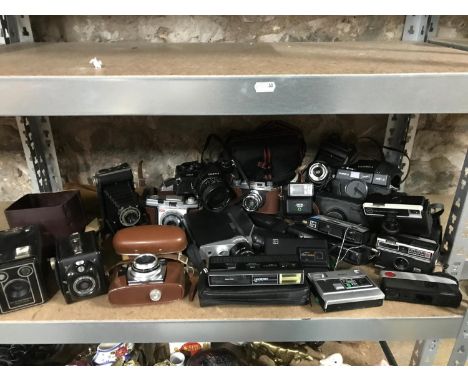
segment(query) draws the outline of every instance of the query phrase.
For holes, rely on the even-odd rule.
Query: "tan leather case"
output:
[[[120,305],[150,305],[159,304],[181,299],[185,296],[185,277],[183,264],[175,261],[168,261],[165,280],[163,283],[153,283],[132,285],[128,285],[125,275],[118,275],[117,269],[112,276],[108,294],[108,299],[110,303]],[[151,290],[158,289],[161,293],[161,299],[157,301],[153,301],[149,298]]]
[[[165,254],[182,252],[187,247],[187,240],[185,232],[182,228],[174,226],[158,225],[142,225],[121,229],[113,236],[113,247],[117,254],[124,255],[136,255],[145,253],[158,254]]]

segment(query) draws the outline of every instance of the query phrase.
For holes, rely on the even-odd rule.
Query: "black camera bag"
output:
[[[306,146],[302,132],[295,127],[286,123],[279,121],[272,121],[259,126],[254,132],[249,133],[238,131],[231,133],[227,140],[226,145],[230,155],[236,160],[249,180],[259,182],[271,181],[276,185],[283,185],[288,183],[294,178],[296,169],[301,166],[306,150]]]

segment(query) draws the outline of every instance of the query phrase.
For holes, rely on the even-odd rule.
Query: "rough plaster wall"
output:
[[[36,41],[92,41],[147,40],[158,43],[165,42],[312,41],[383,40],[400,40],[403,31],[404,16],[174,16],[33,16],[31,20]],[[145,176],[158,185],[162,176],[169,176],[177,163],[194,158],[208,132],[215,131],[221,134],[233,128],[251,128],[267,118],[215,117],[195,118],[155,117],[126,117],[72,118],[51,118],[55,138],[59,163],[64,180],[87,182],[97,169],[127,160],[135,170],[138,160],[144,160]],[[412,164],[412,173],[407,185],[408,192],[453,192],[457,181],[457,173],[463,161],[464,151],[468,145],[468,117],[461,115],[423,117],[418,131]],[[30,191],[30,184],[19,138],[14,127],[14,120],[2,118],[0,122],[0,175],[3,200],[13,200]],[[371,135],[379,140],[383,139],[386,116],[303,116],[285,118],[304,129],[312,153],[320,135],[331,128],[350,136]],[[440,34],[444,37],[468,37],[467,16],[445,16],[440,18]]]

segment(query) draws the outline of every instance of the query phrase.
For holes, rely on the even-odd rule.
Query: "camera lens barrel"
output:
[[[245,242],[241,242],[236,244],[230,249],[229,254],[231,256],[252,256],[255,254],[254,253],[249,243]]]
[[[141,217],[141,213],[139,209],[135,207],[131,206],[127,206],[129,207],[124,208],[119,211],[119,220],[122,225],[126,227],[135,226],[133,225],[137,224]]]
[[[253,212],[256,211],[262,207],[264,203],[264,200],[261,194],[256,190],[252,190],[243,198],[242,202],[242,205],[245,210],[249,212]]]
[[[308,172],[308,175],[311,182],[317,184],[321,184],[325,182],[328,178],[330,172],[328,168],[324,163],[319,162],[315,162],[310,165]]]

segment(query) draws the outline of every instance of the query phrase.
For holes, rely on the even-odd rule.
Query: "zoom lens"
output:
[[[119,220],[122,225],[128,227],[136,225],[139,221],[141,217],[141,213],[139,209],[132,206],[130,206],[123,209],[119,212]]]
[[[72,286],[73,291],[77,296],[81,297],[88,296],[94,293],[96,289],[97,284],[96,279],[90,276],[80,276],[73,281]]]
[[[242,201],[242,205],[245,210],[249,212],[253,212],[256,211],[262,207],[264,203],[264,200],[261,194],[256,190],[251,190],[248,195],[246,195]]]
[[[246,242],[241,242],[236,244],[230,249],[229,254],[231,256],[251,256],[255,254],[252,250],[251,246]]]

